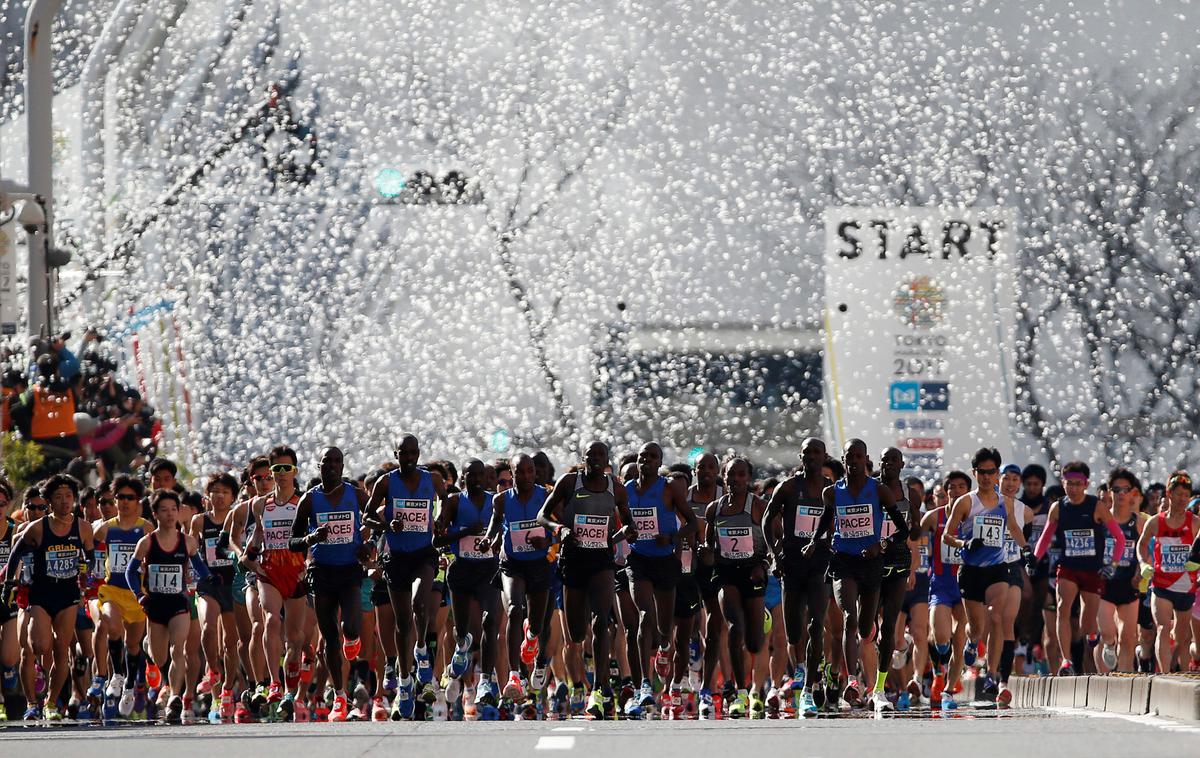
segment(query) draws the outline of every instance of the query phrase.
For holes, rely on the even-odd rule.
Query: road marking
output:
[[[535,746],[535,750],[570,750],[574,748],[575,741],[575,737],[571,736],[541,736]]]
[[[560,726],[552,729],[552,731],[557,732],[581,732],[585,731],[585,728],[581,726]]]
[[[1097,718],[1109,718],[1120,719],[1173,732],[1200,734],[1200,726],[1171,720],[1154,715],[1144,714],[1140,715],[1124,714],[1065,707],[1046,707],[1047,710],[1072,716],[1085,716]]]

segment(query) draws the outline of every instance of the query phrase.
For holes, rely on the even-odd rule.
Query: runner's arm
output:
[[[687,503],[687,490],[681,481],[673,481],[668,486],[668,491],[672,498],[674,511],[683,522],[674,536],[674,545],[682,544],[695,533],[698,527],[697,521],[690,507]]]
[[[1049,549],[1055,535],[1058,516],[1058,504],[1054,503],[1050,508],[1047,514],[1047,518],[1046,523],[1034,549],[1034,555],[1039,561],[1043,557]]]
[[[321,533],[321,528],[312,533],[308,532],[309,520],[312,511],[310,495],[306,492],[297,504],[297,508],[288,543],[288,548],[291,552],[304,553],[314,544],[323,540],[312,540],[311,536]]]

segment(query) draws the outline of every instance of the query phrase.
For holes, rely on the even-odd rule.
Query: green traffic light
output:
[[[377,172],[374,179],[375,187],[379,195],[386,198],[394,198],[400,195],[406,185],[406,176],[399,170],[392,168],[384,168]]]

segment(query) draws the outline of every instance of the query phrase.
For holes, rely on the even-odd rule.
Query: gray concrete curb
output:
[[[1012,677],[1009,684],[1013,694],[1013,706],[1022,708],[1055,707],[1081,708],[1112,713],[1139,715],[1150,714],[1188,721],[1200,721],[1200,679],[1180,676],[1137,675],[1133,676],[1025,677]]]

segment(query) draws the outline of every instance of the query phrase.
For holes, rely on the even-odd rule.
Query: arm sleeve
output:
[[[1124,553],[1126,542],[1125,536],[1114,519],[1106,520],[1106,526],[1109,532],[1113,536],[1114,542],[1114,555],[1118,560]]]
[[[207,565],[203,560],[198,552],[190,556],[190,564],[193,572],[198,579],[204,579],[212,575]]]
[[[125,579],[131,591],[139,598],[142,594],[142,585],[141,576],[142,560],[133,557],[129,562],[125,571]]]
[[[1034,550],[1035,557],[1039,560],[1044,557],[1049,548],[1052,543],[1055,534],[1057,530],[1052,528],[1048,521],[1040,536]]]
[[[12,547],[7,563],[3,567],[3,578],[16,582],[16,573],[21,560],[26,556],[32,554],[34,548],[22,537]]]

